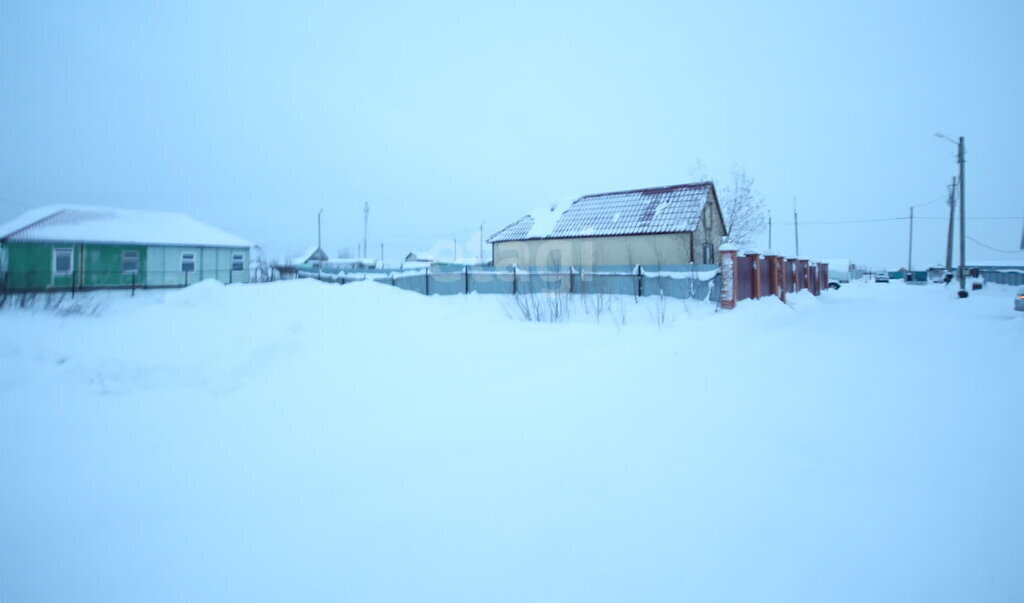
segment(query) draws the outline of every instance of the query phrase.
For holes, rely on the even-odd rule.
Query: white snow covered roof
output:
[[[327,261],[330,257],[318,246],[315,245],[310,247],[302,254],[296,257],[292,260],[292,264],[300,264],[307,263],[311,261]]]
[[[557,206],[531,213],[491,236],[487,242],[496,242],[548,238],[566,238],[596,236],[691,232],[697,228],[705,204],[714,188],[711,182],[695,183],[582,196],[567,206]]]
[[[180,213],[87,206],[51,206],[34,209],[0,226],[0,241],[23,242],[70,242],[186,246],[232,247],[252,247],[250,242]]]

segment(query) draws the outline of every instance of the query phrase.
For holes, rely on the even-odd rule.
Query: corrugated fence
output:
[[[515,295],[519,294],[562,293],[655,296],[717,301],[721,295],[718,265],[606,266],[584,269],[573,267],[548,270],[521,270],[515,267],[501,268],[482,266],[467,267],[438,265],[423,269],[399,271],[377,270],[344,271],[333,273],[322,270],[316,271],[311,265],[297,273],[301,277],[342,284],[356,281],[371,280],[427,295],[447,295],[471,293]]]
[[[980,276],[987,282],[1008,285],[1024,285],[1024,267],[1018,268],[986,269],[979,270]]]

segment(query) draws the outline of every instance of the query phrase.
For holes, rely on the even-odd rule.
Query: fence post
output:
[[[635,268],[637,276],[637,299],[641,298],[643,295],[643,275],[641,266],[638,264]]]
[[[517,269],[516,265],[512,265],[512,273],[513,277],[512,282],[512,294],[515,295],[517,294]]]
[[[133,273],[132,276],[131,294],[133,298],[134,297],[136,285],[136,274]]]
[[[469,275],[468,266],[464,266],[464,289],[465,289],[464,293],[468,295],[469,291]]]
[[[780,257],[769,251],[764,256],[767,262],[768,278],[768,291],[761,291],[761,296],[772,295],[779,297],[780,287],[778,260]]]
[[[570,265],[568,269],[569,278],[568,291],[571,295],[574,291],[573,284],[573,267]]]
[[[736,282],[737,258],[738,248],[725,242],[719,247],[720,255],[720,268],[722,277],[721,292],[721,307],[724,309],[733,309],[736,305]]]
[[[760,268],[759,264],[760,254],[756,252],[748,252],[745,254],[751,261],[751,277],[752,281],[751,285],[751,295],[752,299],[760,299],[761,295],[760,286]]]
[[[424,295],[429,295],[429,265],[424,268],[425,282],[424,291]]]

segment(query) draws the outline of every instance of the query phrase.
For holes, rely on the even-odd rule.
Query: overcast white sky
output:
[[[947,183],[956,172],[955,147],[933,135],[966,136],[968,217],[1015,217],[1010,220],[970,220],[967,234],[992,247],[1014,250],[1020,245],[1024,200],[1018,181],[1024,140],[1024,2],[551,3],[547,2],[322,3],[190,2],[62,3],[0,0],[0,222],[38,204],[81,203],[183,211],[261,244],[276,258],[316,243],[316,210],[324,207],[324,246],[330,254],[355,249],[362,238],[362,205],[370,202],[369,250],[376,256],[383,241],[389,261],[415,248],[450,254],[452,236],[472,245],[462,255],[475,255],[481,221],[488,235],[536,207],[589,193],[688,182],[697,157],[721,183],[738,163],[755,179],[778,223],[773,247],[793,254],[793,198],[800,212],[802,256],[847,258],[896,269],[907,260],[907,221],[829,224],[815,222],[901,217],[915,204],[917,216],[943,217]],[[942,220],[922,220],[915,226],[915,265],[943,260],[946,225]],[[970,243],[972,256],[1003,257]]]

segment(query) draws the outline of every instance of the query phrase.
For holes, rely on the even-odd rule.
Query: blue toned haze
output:
[[[362,237],[362,205],[370,202],[370,254],[382,243],[391,262],[413,248],[449,253],[453,236],[475,256],[481,222],[488,235],[538,206],[584,194],[689,181],[698,157],[721,185],[734,164],[743,165],[762,191],[778,223],[773,247],[793,253],[791,218],[794,199],[800,212],[802,255],[846,258],[895,269],[907,259],[907,221],[815,226],[812,222],[900,217],[914,204],[918,216],[943,217],[946,186],[956,171],[954,146],[932,136],[937,131],[968,139],[967,198],[970,217],[1014,216],[1013,220],[972,220],[968,234],[992,247],[1015,250],[1020,242],[1024,205],[1017,183],[1024,129],[1024,43],[1019,33],[1024,7],[1018,2],[694,3],[387,3],[179,3],[165,2],[69,3],[0,1],[0,222],[36,205],[68,202],[183,211],[263,245],[271,256],[283,257],[316,241],[316,211],[324,207],[324,244],[330,254],[355,250]],[[915,226],[915,265],[943,259],[945,222],[925,219]],[[1001,256],[970,243],[972,257]]]

